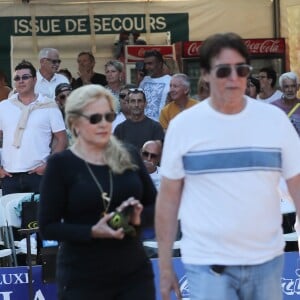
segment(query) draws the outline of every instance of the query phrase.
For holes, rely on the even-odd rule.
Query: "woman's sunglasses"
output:
[[[233,69],[235,69],[236,73],[239,77],[247,77],[250,73],[252,71],[252,67],[250,65],[246,64],[228,65],[230,64],[221,64],[215,66],[214,69],[216,69],[216,77],[221,78],[225,78],[231,75]]]
[[[87,119],[90,123],[91,124],[96,124],[100,123],[103,119],[104,118],[107,122],[111,123],[115,120],[116,114],[113,112],[111,112],[103,114],[98,114],[100,113],[93,114],[89,116],[83,114],[78,112],[73,112],[76,114]]]

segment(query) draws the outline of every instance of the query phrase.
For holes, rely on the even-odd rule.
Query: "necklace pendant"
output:
[[[101,194],[102,199],[105,201],[106,201],[107,205],[110,201],[110,197],[106,194],[108,193],[104,192]]]

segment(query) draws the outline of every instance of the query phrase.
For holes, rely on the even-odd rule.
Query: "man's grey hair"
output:
[[[177,73],[173,75],[172,78],[176,78],[181,79],[184,86],[190,91],[190,85],[191,85],[189,77],[186,74],[182,73]]]
[[[58,52],[58,50],[54,48],[44,48],[40,50],[39,55],[39,59],[46,58],[48,58],[49,52],[54,52],[52,51],[57,52]]]
[[[292,72],[285,72],[287,73],[283,73],[279,78],[279,85],[282,90],[283,86],[283,80],[288,79],[295,81],[295,82],[298,86],[299,82],[298,77],[296,73]]]

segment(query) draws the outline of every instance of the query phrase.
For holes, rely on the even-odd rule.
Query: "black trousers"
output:
[[[12,177],[7,176],[1,179],[1,183],[2,191],[3,195],[15,193],[22,193],[26,192],[39,193],[40,181],[41,183],[42,176],[35,173],[29,174],[27,172],[24,172],[20,173],[12,173]]]
[[[155,300],[155,291],[154,280],[150,278],[146,279],[135,282],[129,282],[124,279],[125,284],[104,288],[93,289],[79,286],[70,288],[66,287],[58,287],[58,299],[61,300],[125,300]]]

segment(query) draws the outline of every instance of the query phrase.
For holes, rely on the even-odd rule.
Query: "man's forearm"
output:
[[[299,220],[300,218],[300,174],[299,174],[288,180],[287,181],[289,192],[294,202],[295,208],[296,206],[296,210]]]
[[[171,262],[173,245],[175,237],[177,232],[178,224],[178,220],[177,216],[180,203],[182,186],[182,182],[178,181],[174,181],[174,186],[168,179],[166,180],[163,178],[161,185],[160,191],[157,198],[156,204],[155,215],[155,219],[156,237],[158,242],[159,250],[160,266],[161,270],[171,267]]]
[[[51,147],[51,154],[55,153],[60,152],[66,149],[68,145],[68,141],[66,132],[60,132],[59,134],[55,134],[54,137]]]

